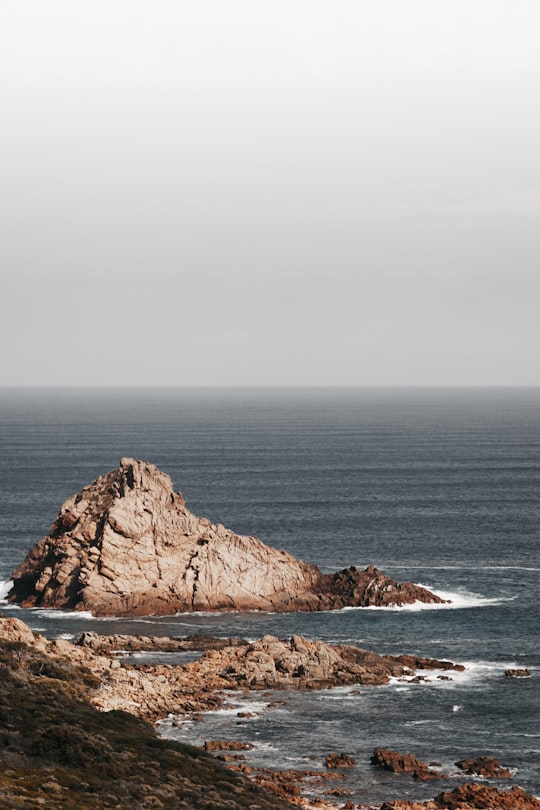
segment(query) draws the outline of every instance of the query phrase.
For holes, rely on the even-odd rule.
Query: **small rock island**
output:
[[[221,525],[196,516],[187,509],[181,493],[174,491],[170,477],[148,462],[123,457],[118,468],[103,475],[68,499],[62,506],[48,536],[38,541],[12,575],[13,587],[7,599],[23,606],[86,610],[97,616],[169,615],[181,612],[243,610],[277,611],[317,611],[339,609],[348,606],[398,606],[415,602],[442,603],[442,598],[410,582],[398,583],[370,565],[364,570],[351,567],[333,574],[323,574],[317,566],[298,560],[289,553],[266,546],[257,538],[239,535]]]

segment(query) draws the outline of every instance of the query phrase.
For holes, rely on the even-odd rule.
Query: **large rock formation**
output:
[[[8,599],[25,607],[46,607],[88,610],[97,615],[146,615],[205,610],[262,610],[275,611],[339,609],[346,606],[401,605],[417,601],[441,603],[441,598],[412,583],[397,583],[370,565],[364,572],[353,567],[333,574],[325,575],[315,566],[298,560],[288,553],[268,547],[256,538],[238,535],[219,524],[197,517],[186,508],[182,495],[173,491],[171,479],[152,464],[124,457],[117,469],[102,476],[64,503],[49,535],[38,542],[13,574],[13,587]]]

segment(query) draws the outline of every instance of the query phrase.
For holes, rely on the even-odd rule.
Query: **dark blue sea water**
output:
[[[198,631],[255,638],[267,632],[282,637],[297,633],[331,642],[346,642],[389,653],[411,652],[466,663],[466,671],[449,682],[433,678],[425,684],[394,683],[384,687],[342,689],[306,694],[285,693],[279,706],[268,707],[277,695],[232,696],[232,709],[208,715],[203,722],[178,728],[164,722],[162,732],[197,743],[210,738],[235,738],[256,743],[252,761],[270,766],[314,769],[331,750],[354,754],[358,763],[341,786],[354,790],[355,801],[429,797],[460,780],[426,784],[372,770],[368,758],[376,745],[409,751],[455,774],[454,760],[489,753],[514,770],[513,782],[540,796],[540,598],[540,389],[55,389],[0,389],[0,581],[4,582],[35,541],[46,534],[63,500],[129,455],[148,460],[169,473],[192,511],[319,565],[324,571],[373,563],[395,578],[413,580],[453,599],[448,608],[360,609],[320,614],[204,614],[140,620],[97,620],[85,615],[2,607],[4,615],[17,615],[48,636],[71,635],[84,630],[184,635]],[[530,667],[533,677],[519,680],[503,677],[507,667]],[[255,717],[239,721],[237,707],[250,707]]]

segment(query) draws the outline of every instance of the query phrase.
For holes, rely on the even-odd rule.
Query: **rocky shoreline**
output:
[[[435,676],[449,678],[463,667],[454,663],[405,655],[387,656],[345,645],[331,645],[297,636],[282,641],[269,635],[251,643],[241,639],[217,639],[207,636],[164,638],[83,633],[76,643],[61,639],[49,640],[31,631],[21,620],[0,618],[0,642],[3,672],[18,681],[18,687],[37,690],[60,689],[63,701],[72,701],[77,682],[84,683],[77,697],[80,712],[84,706],[97,708],[105,724],[109,718],[133,717],[133,722],[153,723],[170,714],[191,718],[224,705],[230,692],[262,690],[317,689],[356,684],[361,688],[386,684],[391,677],[413,679],[418,670],[445,671]],[[356,763],[345,753],[329,753],[324,766],[315,771],[278,772],[251,766],[243,758],[249,745],[208,740],[205,756],[219,757],[216,767],[224,767],[264,789],[273,808],[294,804],[306,807],[358,807],[347,799],[347,791],[339,786],[340,772]],[[430,802],[384,802],[380,810],[472,810],[477,807],[493,810],[540,810],[540,801],[515,787],[506,791],[486,784],[471,783],[440,794]],[[29,750],[18,751],[9,714],[15,709],[5,699],[0,706],[0,724],[11,743],[0,755],[5,772],[16,774],[19,786],[26,784],[24,775],[44,767],[48,742],[35,740]],[[411,755],[378,750],[373,764],[420,778],[446,778]],[[165,806],[157,793],[153,803],[151,786],[129,807],[227,807],[219,797],[205,805],[197,790],[187,802],[178,798],[184,787],[172,783]],[[200,652],[199,659],[183,664],[134,665],[126,662],[125,655],[135,651]],[[510,776],[497,762],[481,757],[458,762],[464,773],[498,779]],[[93,736],[79,732],[79,748],[74,745],[75,769],[82,767],[80,745],[94,751]],[[64,725],[58,744],[63,764],[71,758],[62,740],[69,739],[70,729]],[[66,798],[69,789],[59,781],[64,804],[47,803],[52,807],[71,807]],[[13,791],[12,776],[0,783],[0,798],[5,784]],[[45,803],[1,805],[8,807],[38,807]],[[318,792],[320,798],[305,798],[306,789]],[[128,807],[118,802],[98,807]],[[230,808],[247,806],[235,799]],[[250,806],[266,807],[258,798]],[[212,785],[218,777],[205,772]],[[145,734],[155,735],[147,724]],[[101,736],[105,741],[108,735],[101,729]]]
[[[355,808],[340,780],[357,763],[347,752],[329,752],[315,770],[275,771],[250,764],[248,742],[208,739],[200,749],[158,737],[155,724],[165,718],[200,720],[205,712],[229,706],[232,694],[292,690],[310,691],[349,686],[375,688],[395,679],[421,684],[432,678],[448,680],[464,666],[414,655],[386,655],[344,644],[330,644],[296,635],[282,640],[268,634],[255,641],[199,635],[169,638],[85,632],[74,642],[63,639],[48,640],[17,619],[0,618],[0,805],[5,808],[52,808],[56,810],[143,810],[147,808],[279,810],[294,806],[309,808]],[[191,513],[168,476],[149,463],[125,457],[118,466],[64,502],[48,536],[38,542],[13,574],[13,587],[7,599],[24,607],[48,607],[90,611],[97,616],[145,616],[197,611],[319,611],[368,606],[386,607],[420,602],[442,604],[442,598],[413,583],[392,580],[372,565],[360,570],[353,566],[328,575],[319,568]],[[379,806],[383,810],[540,810],[540,801],[513,786],[510,790],[472,781],[425,802],[388,801]],[[373,751],[372,764],[408,778],[445,780],[447,776],[410,754],[380,748]],[[455,764],[464,774],[481,779],[507,779],[512,774],[494,760],[464,752],[466,757]],[[160,654],[162,663],[146,663],[134,657],[142,653]],[[529,669],[506,671],[508,678],[529,677]]]

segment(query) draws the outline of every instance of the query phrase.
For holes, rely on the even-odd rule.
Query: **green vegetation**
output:
[[[200,749],[158,738],[152,726],[123,711],[100,712],[90,704],[89,695],[101,683],[88,669],[73,665],[61,658],[52,658],[21,642],[0,642],[0,808],[45,808],[49,810],[145,810],[149,808],[166,808],[170,810],[228,809],[286,810],[290,805],[267,793],[244,777],[230,771]]]

